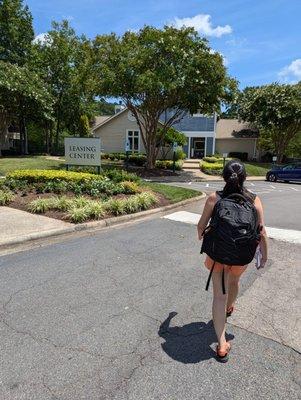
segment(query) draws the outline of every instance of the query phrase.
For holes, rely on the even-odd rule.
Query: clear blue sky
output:
[[[120,34],[129,29],[136,30],[146,24],[161,27],[168,22],[180,27],[182,24],[195,26],[198,31],[209,39],[212,48],[222,53],[230,74],[238,79],[242,88],[246,86],[259,85],[276,81],[285,82],[293,82],[301,80],[301,0],[142,0],[138,1],[134,0],[24,0],[29,6],[33,15],[36,35],[46,32],[50,29],[51,21],[56,20],[69,19],[71,24],[79,34],[83,33],[92,38],[98,34],[109,33],[113,31]]]

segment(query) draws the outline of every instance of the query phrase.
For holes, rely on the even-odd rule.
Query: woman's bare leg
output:
[[[233,307],[237,297],[239,289],[239,281],[241,276],[245,270],[246,270],[247,266],[243,266],[241,267],[232,267],[233,269],[236,268],[235,270],[235,274],[232,273],[232,270],[229,271],[228,283],[227,290],[228,295],[227,304],[227,310],[231,307]]]
[[[226,318],[225,320],[227,299],[227,294],[223,294],[222,289],[222,272],[213,271],[212,277],[213,285],[213,302],[212,306],[213,322],[218,342],[219,349],[223,350],[226,346],[225,330],[225,326]],[[225,268],[224,274],[225,282],[226,289],[228,285],[228,272]]]
[[[227,291],[228,295],[227,304],[227,309],[230,309],[228,308],[233,307],[237,297],[239,288],[239,282],[240,276],[236,276],[230,273],[229,272],[228,283],[228,287]]]

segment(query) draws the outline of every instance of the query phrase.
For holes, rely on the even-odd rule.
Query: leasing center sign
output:
[[[67,165],[85,165],[100,166],[101,156],[101,151],[100,138],[65,138],[65,159]]]

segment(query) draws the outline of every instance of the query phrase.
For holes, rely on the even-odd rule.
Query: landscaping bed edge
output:
[[[0,243],[0,250],[11,246],[26,243],[35,240],[42,239],[50,237],[57,236],[69,233],[94,229],[100,229],[135,220],[154,214],[164,212],[202,199],[206,197],[206,193],[201,193],[203,194],[187,199],[183,200],[179,202],[156,208],[131,214],[123,215],[90,222],[75,224],[69,227],[49,230],[44,232],[31,233],[25,236],[24,235],[17,238],[7,240]]]

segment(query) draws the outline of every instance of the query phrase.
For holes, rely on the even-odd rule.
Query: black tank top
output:
[[[256,194],[246,189],[245,188],[242,194],[247,197],[250,201],[254,203],[256,198]],[[222,198],[224,197],[224,195],[223,190],[219,191],[216,191],[217,195]]]

